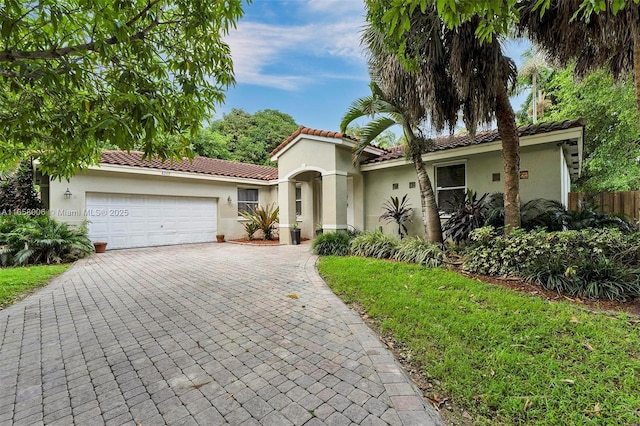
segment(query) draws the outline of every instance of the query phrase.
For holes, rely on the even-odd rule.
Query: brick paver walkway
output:
[[[388,351],[362,321],[330,292],[317,274],[308,246],[253,247],[230,244],[209,244],[115,251],[85,258],[43,290],[0,312],[0,424],[95,425],[103,424],[182,425],[250,424],[273,425],[366,425],[391,424],[433,425],[442,424],[438,414],[423,398]]]

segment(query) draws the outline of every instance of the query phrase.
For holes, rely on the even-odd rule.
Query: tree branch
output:
[[[130,20],[126,23],[127,27],[132,25],[138,20],[142,17],[154,6],[160,2],[160,0],[154,0],[148,2],[147,6],[143,9],[136,15]]]
[[[96,47],[97,41],[78,45],[42,51],[4,51],[0,52],[0,62],[10,62],[26,60],[37,60],[58,59],[65,56],[73,55],[89,51],[97,51]],[[142,39],[154,28],[161,23],[156,20],[142,30],[129,37],[128,42]],[[121,43],[114,35],[102,42],[103,44],[114,45]]]
[[[90,51],[97,51],[96,46],[97,42],[91,40],[91,42],[83,44],[61,48],[54,48],[49,50],[37,51],[14,51],[9,49],[0,52],[0,62],[11,62],[27,60],[40,60],[55,59],[80,53]],[[130,42],[143,39],[152,29],[163,23],[157,20],[157,16],[152,23],[140,31],[132,35],[127,41]],[[148,12],[154,6],[158,4],[161,0],[154,0],[148,2],[147,6],[126,23],[127,26],[131,26]],[[115,35],[101,42],[104,44],[113,45],[121,43]]]

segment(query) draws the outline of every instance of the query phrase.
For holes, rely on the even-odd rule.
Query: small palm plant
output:
[[[401,240],[409,233],[405,223],[410,222],[413,210],[408,201],[408,196],[406,193],[401,200],[397,197],[391,196],[383,205],[384,212],[379,219],[384,220],[388,223],[391,222],[395,222],[398,227],[398,234]]]
[[[253,240],[253,237],[255,233],[259,228],[258,229],[258,224],[254,221],[253,220],[249,220],[248,222],[243,223],[243,226],[246,234],[249,241]],[[245,217],[243,213],[240,214],[244,217]]]
[[[249,221],[250,225],[245,224],[245,231],[252,236],[258,230],[262,231],[264,240],[273,240],[273,233],[276,228],[277,222],[278,224],[279,207],[275,207],[275,204],[270,204],[263,207],[258,207],[250,212],[240,212],[241,216]]]

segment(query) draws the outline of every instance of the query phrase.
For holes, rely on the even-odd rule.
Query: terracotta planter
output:
[[[98,253],[104,253],[106,252],[107,242],[94,242],[93,245],[94,243],[95,252]]]
[[[220,243],[224,243],[225,241],[225,236],[223,235],[216,235],[217,242]]]

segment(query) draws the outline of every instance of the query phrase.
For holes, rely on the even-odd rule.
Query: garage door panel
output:
[[[119,236],[114,237],[110,237],[108,243],[114,247],[115,248],[122,247],[126,247],[127,245],[127,238],[123,236]],[[106,241],[107,237],[99,239],[102,241]]]
[[[88,211],[101,211],[100,215],[90,217],[89,232],[90,239],[95,240],[108,241],[108,248],[125,248],[214,241],[217,230],[217,200],[212,198],[178,197],[120,194],[86,193],[86,207]],[[116,210],[129,213],[125,215],[111,215],[102,213]]]

